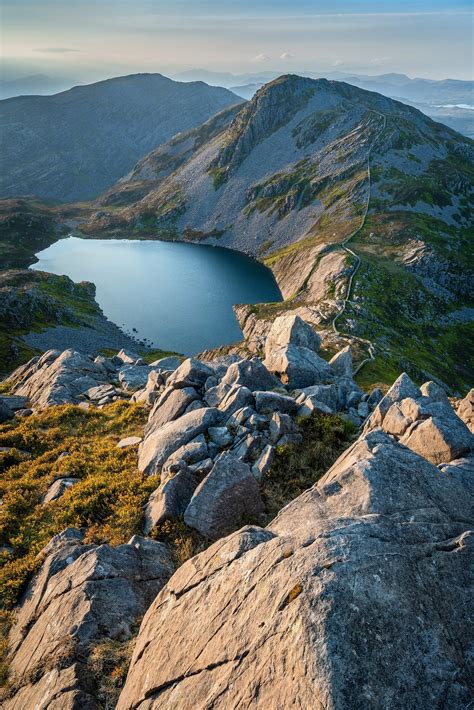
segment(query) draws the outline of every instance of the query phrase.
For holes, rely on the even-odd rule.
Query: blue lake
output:
[[[96,299],[107,317],[128,332],[137,329],[132,333],[140,339],[147,339],[153,346],[186,354],[195,354],[202,350],[237,341],[241,338],[241,332],[232,309],[233,304],[281,301],[282,297],[271,271],[256,261],[236,252],[221,248],[172,242],[125,240],[93,240],[70,237],[59,241],[36,255],[39,261],[30,268],[70,277],[75,281],[87,280],[95,283],[97,291]]]

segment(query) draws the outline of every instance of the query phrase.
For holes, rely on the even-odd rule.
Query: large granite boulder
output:
[[[317,384],[334,379],[334,372],[327,362],[312,350],[308,348],[289,344],[289,345],[266,352],[266,358],[264,363],[268,369],[280,377],[282,382],[292,389],[297,388],[302,388]]]
[[[222,385],[238,385],[246,387],[252,392],[258,390],[269,390],[281,386],[280,381],[273,375],[268,370],[259,358],[256,357],[249,360],[244,359],[230,365],[226,373],[222,379]]]
[[[225,452],[217,458],[212,470],[195,490],[184,515],[185,522],[209,538],[214,539],[221,537],[241,525],[244,517],[258,514],[263,512],[263,504],[258,483],[249,466],[231,453]]]
[[[49,350],[40,357],[36,357],[13,372],[9,379],[14,394],[25,397],[29,400],[32,409],[37,410],[54,405],[76,403],[80,401],[79,396],[91,388],[107,381],[108,375],[104,367],[96,363],[89,357],[73,350],[67,350],[61,353],[55,350]]]
[[[289,345],[299,346],[307,348],[315,352],[319,351],[321,343],[321,339],[311,326],[307,323],[299,316],[290,314],[277,317],[274,321],[267,336],[265,344],[265,355],[267,359],[273,351]]]
[[[173,453],[205,431],[210,427],[219,425],[224,418],[223,413],[214,408],[202,408],[188,413],[149,433],[139,447],[139,455],[138,466],[139,470],[148,474],[156,473],[159,469]]]
[[[175,388],[190,387],[198,388],[203,386],[207,379],[214,374],[212,369],[200,361],[193,358],[188,358],[181,363],[167,379],[167,385]]]
[[[14,694],[1,706],[9,710],[55,708],[66,710],[99,708],[94,696],[94,683],[87,665],[88,656],[94,643],[106,638],[121,640],[130,638],[132,626],[145,611],[157,593],[173,573],[173,565],[168,548],[162,543],[136,537],[128,543],[114,548],[107,545],[83,545],[80,531],[68,529],[53,539],[44,551],[45,559],[40,570],[27,589],[10,636],[11,669]]]
[[[329,364],[337,375],[340,377],[348,377],[352,378],[353,372],[352,350],[349,345],[344,348],[335,354],[329,362]]]
[[[442,471],[382,431],[374,431],[362,437],[347,450],[316,485],[285,507],[266,530],[249,526],[221,540],[183,565],[163,588],[144,617],[117,710],[227,708],[336,708],[340,710],[364,710],[368,708],[416,708],[420,710],[467,708],[472,700],[473,659],[471,630],[474,595],[474,537],[469,527],[474,518],[474,477],[454,475],[455,464]]]
[[[150,414],[147,427],[147,431],[157,429],[171,421],[176,419],[183,415],[190,403],[200,398],[197,392],[193,387],[185,387],[178,389],[171,387],[167,387],[161,394],[154,404]]]
[[[145,534],[149,534],[153,527],[162,523],[166,520],[183,515],[199,482],[198,476],[191,471],[188,467],[184,467],[169,478],[157,489],[151,494],[145,509],[145,519],[144,530]]]

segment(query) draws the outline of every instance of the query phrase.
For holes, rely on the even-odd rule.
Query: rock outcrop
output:
[[[43,552],[44,561],[40,571],[30,584],[19,609],[16,622],[10,634],[11,668],[13,679],[11,694],[2,707],[11,710],[22,710],[29,708],[96,709],[98,705],[94,697],[94,679],[87,662],[92,646],[102,639],[126,640],[131,637],[132,628],[173,572],[173,566],[168,548],[164,544],[135,536],[129,543],[117,547],[88,545],[83,544],[81,532],[74,529],[68,529],[52,539]]]
[[[470,633],[474,585],[473,505],[474,479],[463,462],[454,462],[442,471],[380,429],[361,436],[316,485],[284,508],[267,529],[249,526],[223,539],[182,566],[158,595],[143,620],[118,710],[165,708],[265,708],[282,707],[359,709],[371,707],[467,708],[472,697],[472,637]]]

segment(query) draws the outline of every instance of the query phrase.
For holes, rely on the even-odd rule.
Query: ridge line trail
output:
[[[378,139],[382,134],[386,127],[386,115],[371,108],[371,112],[376,114],[382,117],[383,121],[381,128],[377,132],[368,149],[367,158],[368,192],[367,197],[367,201],[360,225],[340,243],[340,247],[355,258],[356,261],[346,287],[345,295],[340,309],[331,321],[332,329],[336,335],[342,335],[336,324],[337,320],[346,310],[350,295],[354,278],[359,269],[361,262],[361,258],[354,250],[347,246],[350,241],[362,230],[365,225],[370,205],[372,184],[371,179],[370,159],[372,150]],[[367,362],[374,360],[375,356],[375,347],[371,341],[360,338],[360,340],[368,345],[369,356],[360,362],[353,372],[355,376]]]

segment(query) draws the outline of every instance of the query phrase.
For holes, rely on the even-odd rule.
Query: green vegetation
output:
[[[223,167],[214,167],[209,171],[212,177],[214,189],[217,190],[226,182],[228,175],[227,168]]]
[[[354,428],[352,424],[335,415],[316,414],[300,422],[301,430],[303,434],[303,445],[295,446],[281,447],[271,469],[263,479],[262,484],[262,495],[265,503],[266,515],[268,522],[287,504],[298,496],[304,491],[316,483],[354,439]]]
[[[0,272],[0,374],[8,372],[34,355],[34,351],[23,343],[20,336],[32,331],[39,331],[47,327],[60,324],[74,326],[81,325],[100,315],[101,311],[94,299],[96,287],[86,282],[76,284],[67,277],[40,272],[23,270]]]

